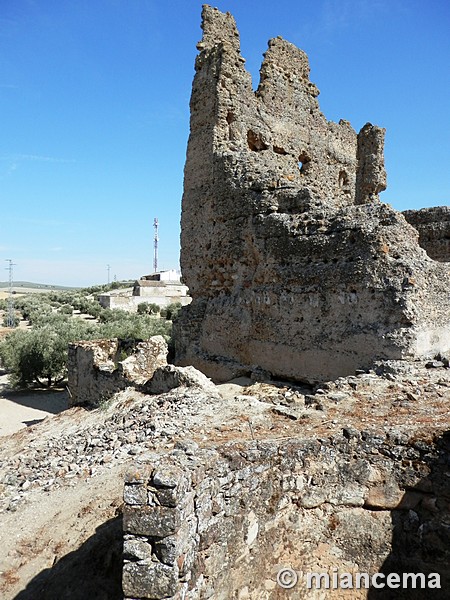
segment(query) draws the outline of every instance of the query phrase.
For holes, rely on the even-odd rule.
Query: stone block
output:
[[[125,560],[129,560],[134,561],[151,559],[152,555],[152,546],[147,542],[142,540],[136,539],[130,539],[124,540],[123,551],[123,556]]]
[[[126,485],[124,488],[124,502],[129,505],[143,505],[148,503],[148,497],[147,486],[143,485]]]
[[[176,534],[154,542],[154,552],[159,561],[170,566],[176,564],[180,556],[185,554],[196,545],[196,519],[191,517],[189,520],[184,520],[180,528]]]
[[[153,472],[153,467],[149,465],[135,465],[126,471],[125,478],[125,484],[142,484],[148,482]]]
[[[179,585],[178,580],[178,566],[170,567],[160,563],[142,561],[137,563],[132,562],[124,564],[122,584],[124,595],[132,598],[149,599],[161,599],[173,596],[177,591]]]
[[[171,508],[160,506],[145,506],[139,507],[125,506],[123,518],[124,522],[123,526],[125,532],[132,533],[139,535],[164,538],[177,532],[180,526],[181,519],[180,512],[177,508]]]

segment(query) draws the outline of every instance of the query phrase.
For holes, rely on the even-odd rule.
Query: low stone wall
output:
[[[68,354],[68,385],[70,393],[69,406],[84,404],[97,406],[115,393],[128,387],[143,384],[150,379],[158,368],[167,365],[167,359],[168,348],[163,336],[155,336],[145,341],[111,339],[80,341],[69,345]]]
[[[335,573],[399,573],[439,573],[440,590],[394,589],[395,598],[415,598],[443,598],[450,585],[450,480],[449,476],[450,438],[444,435],[433,441],[422,439],[405,441],[403,434],[394,430],[384,436],[348,428],[340,435],[323,439],[288,439],[230,443],[219,447],[200,449],[193,442],[182,442],[166,457],[157,457],[149,464],[139,464],[128,474],[125,485],[123,590],[127,599],[236,599],[273,600],[281,598],[391,598],[387,589],[339,589],[329,595],[323,590],[307,589],[306,572]],[[283,589],[277,583],[277,575],[283,567],[290,567],[298,573],[298,583],[291,589]]]

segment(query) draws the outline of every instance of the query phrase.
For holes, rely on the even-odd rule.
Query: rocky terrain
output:
[[[121,513],[124,473],[139,462],[149,464],[189,441],[204,449],[230,443],[295,438],[316,440],[332,438],[345,432],[364,432],[367,436],[421,443],[425,448],[447,430],[450,401],[450,371],[447,360],[416,364],[393,363],[384,365],[379,374],[371,372],[339,379],[314,388],[280,382],[256,382],[240,380],[212,388],[181,387],[161,395],[147,395],[128,388],[94,411],[76,407],[3,439],[0,452],[0,520],[3,544],[0,586],[2,598],[122,598],[120,584],[122,540]],[[86,575],[80,581],[80,570]]]

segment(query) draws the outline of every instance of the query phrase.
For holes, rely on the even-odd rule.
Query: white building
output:
[[[99,295],[98,299],[102,307],[111,309],[118,308],[132,312],[136,312],[138,305],[144,302],[151,304],[156,304],[163,307],[175,302],[179,302],[184,306],[191,302],[191,298],[188,294],[188,288],[180,281],[180,273],[175,270],[168,270],[144,276],[137,280],[133,288],[115,290]]]

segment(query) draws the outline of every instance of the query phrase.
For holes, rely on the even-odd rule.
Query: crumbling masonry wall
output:
[[[348,428],[340,435],[323,439],[288,439],[233,443],[201,450],[191,442],[182,442],[168,455],[146,464],[138,464],[128,473],[124,493],[124,552],[123,589],[126,598],[198,600],[202,598],[259,600],[323,598],[324,591],[306,589],[306,573],[363,572],[439,574],[441,588],[434,597],[440,598],[450,584],[448,523],[450,494],[448,474],[449,440],[445,435],[434,440],[405,441],[400,434],[380,435]],[[299,573],[298,585],[284,591],[277,583],[277,573],[284,567],[291,567]],[[379,597],[364,589],[337,590],[333,597],[358,599]],[[430,590],[395,589],[395,598],[430,598]]]
[[[264,57],[258,89],[254,92],[240,52],[238,32],[233,17],[205,5],[191,101],[191,130],[187,154],[182,209],[181,268],[193,299],[175,325],[176,359],[180,365],[192,364],[218,381],[261,369],[277,377],[310,380],[331,379],[371,365],[374,360],[413,358],[446,350],[450,347],[449,264],[434,262],[418,244],[418,233],[399,212],[379,202],[378,195],[386,186],[383,152],[384,129],[368,124],[357,134],[347,121],[329,122],[319,110],[317,88],[309,79],[309,66],[306,54],[281,38],[271,39]]]
[[[426,251],[429,256],[435,260],[442,262],[450,262],[450,206],[442,206],[440,207],[425,208],[420,210],[409,210],[402,213],[407,221],[419,232],[419,243]]]
[[[166,342],[162,336],[154,336],[147,341],[108,339],[81,341],[69,344],[68,355],[68,372],[69,406],[81,404],[97,406],[117,392],[131,386],[137,386],[145,384],[153,375],[158,368],[163,367],[167,364],[168,347]]]

